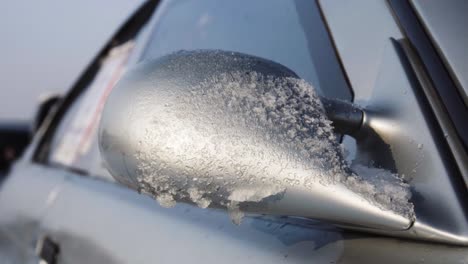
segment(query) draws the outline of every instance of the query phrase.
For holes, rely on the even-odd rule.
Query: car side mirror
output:
[[[311,86],[286,67],[271,61],[241,53],[211,50],[180,52],[140,64],[126,74],[111,92],[103,111],[99,133],[99,146],[109,171],[119,182],[155,198],[164,206],[171,207],[177,202],[188,202],[202,207],[227,208],[235,222],[239,222],[243,212],[309,218],[327,221],[343,227],[374,230],[404,230],[410,227],[414,218],[408,185],[390,173],[381,173],[377,176],[357,174],[346,164],[334,129],[342,133],[354,134],[362,123],[363,112],[348,103],[319,97]]]

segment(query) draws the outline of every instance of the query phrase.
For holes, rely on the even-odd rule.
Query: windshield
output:
[[[149,41],[138,39],[135,44],[145,46],[142,55],[132,54],[134,44],[129,42],[111,50],[107,58],[103,60],[100,70],[91,84],[77,99],[66,113],[51,142],[50,163],[108,179],[112,179],[104,168],[97,144],[97,129],[103,104],[109,92],[120,77],[133,62],[129,62],[129,57],[139,56],[133,61],[154,59],[180,50],[217,49],[241,52],[272,60],[282,64],[291,69],[298,75],[314,86],[318,93],[331,98],[352,100],[352,93],[342,72],[331,42],[315,1],[303,0],[290,1],[276,0],[242,1],[225,1],[220,5],[218,0],[197,1],[193,0],[170,0],[161,2],[149,26],[150,31]]]

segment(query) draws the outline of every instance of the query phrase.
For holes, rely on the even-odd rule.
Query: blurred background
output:
[[[37,109],[40,98],[48,95],[66,92],[72,85],[86,67],[130,14],[134,12],[143,1],[139,0],[106,0],[96,1],[92,0],[70,1],[49,0],[39,1],[3,1],[0,7],[0,35],[2,39],[0,46],[0,121],[28,121],[32,119]]]

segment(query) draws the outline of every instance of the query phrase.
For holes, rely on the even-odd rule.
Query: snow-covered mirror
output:
[[[103,112],[99,134],[100,149],[110,172],[119,182],[155,198],[163,206],[170,207],[179,202],[188,202],[202,207],[227,208],[234,222],[239,223],[244,212],[293,216],[324,220],[341,225],[362,228],[393,230],[404,230],[411,226],[414,217],[409,188],[398,176],[383,170],[361,167],[358,174],[349,168],[342,156],[342,149],[326,114],[321,100],[310,85],[296,76],[292,71],[274,62],[240,53],[204,50],[206,51],[180,52],[141,64],[126,74],[110,94]]]

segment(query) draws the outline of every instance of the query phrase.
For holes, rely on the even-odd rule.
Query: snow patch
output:
[[[195,203],[201,208],[206,208],[210,205],[211,201],[211,200],[205,197],[203,197],[204,195],[204,193],[200,191],[196,188],[189,188],[188,191],[189,196],[191,200]]]
[[[409,185],[403,181],[399,175],[384,169],[370,167],[358,164],[356,164],[351,167],[354,173],[346,178],[346,185],[358,193],[365,194],[367,198],[383,209],[391,210],[407,217],[414,218],[413,205],[408,202],[411,196]]]
[[[272,77],[253,72],[230,72],[205,80],[199,85],[182,90],[173,91],[167,103],[159,109],[150,125],[144,132],[145,137],[141,139],[144,151],[137,153],[137,179],[140,191],[150,194],[163,206],[170,207],[175,205],[175,201],[190,201],[201,207],[228,207],[233,223],[240,223],[243,215],[239,205],[244,202],[259,202],[268,197],[284,192],[290,187],[307,188],[316,185],[342,184],[384,210],[392,210],[408,217],[413,217],[413,208],[409,200],[411,194],[408,186],[400,177],[385,170],[360,166],[349,167],[343,157],[342,149],[325,114],[321,101],[310,84],[301,79]]]
[[[264,198],[272,196],[281,193],[285,191],[285,187],[277,186],[273,186],[269,188],[262,188],[246,186],[245,187],[236,189],[232,191],[228,198],[229,201],[234,202],[261,202]]]

